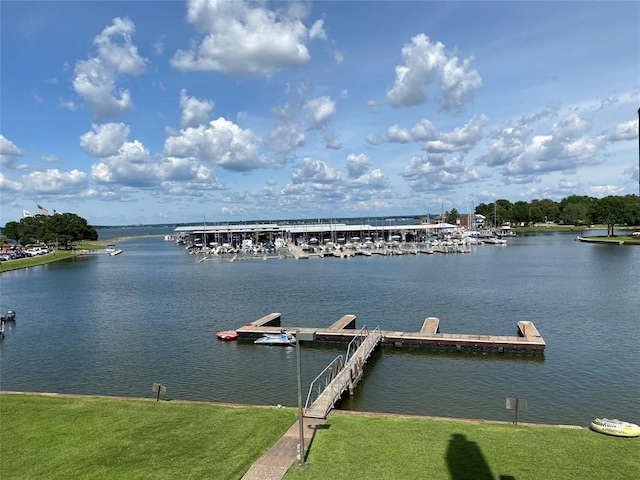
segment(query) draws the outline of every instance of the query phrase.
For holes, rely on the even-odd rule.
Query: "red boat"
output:
[[[217,338],[221,340],[228,341],[235,340],[239,337],[238,336],[237,332],[234,330],[228,330],[224,331],[221,331],[217,333]]]

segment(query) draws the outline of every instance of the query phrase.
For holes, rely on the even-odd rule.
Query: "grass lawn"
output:
[[[97,398],[2,394],[0,398],[0,476],[1,480],[20,479],[240,479],[249,468],[297,420],[297,411],[291,408],[251,407],[234,407],[211,404]],[[285,480],[308,479],[333,480],[409,480],[413,479],[490,480],[640,479],[640,438],[619,438],[595,433],[590,430],[401,417],[345,414],[336,410],[318,432],[312,443],[305,468],[294,465],[285,476]]]
[[[239,479],[258,457],[272,446],[297,418],[296,410],[261,407],[233,407],[208,404],[116,399],[55,397],[35,395],[1,394],[0,399],[0,476],[1,480],[22,479]]]
[[[83,241],[75,244],[75,250],[56,250],[47,254],[0,262],[0,272],[8,271],[51,263],[69,258],[78,255],[78,253],[84,250],[97,250],[106,248],[101,244],[93,242],[87,242]]]
[[[561,480],[570,479],[589,480],[640,479],[640,438],[621,438],[603,435],[589,430],[488,423],[478,423],[415,418],[375,417],[334,413],[330,416],[324,429],[318,431],[307,458],[308,467],[304,469],[297,466],[290,469],[284,480],[310,479],[407,480],[441,479],[462,480]]]

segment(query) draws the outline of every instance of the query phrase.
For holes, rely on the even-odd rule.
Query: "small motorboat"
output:
[[[222,340],[227,341],[237,340],[238,336],[237,332],[234,330],[224,330],[226,331],[221,331],[216,334],[218,339]]]
[[[279,334],[265,334],[260,338],[254,341],[254,344],[280,345],[286,345],[284,346],[292,345],[296,345],[296,338],[293,334],[286,332],[282,332]]]
[[[591,422],[591,429],[597,432],[615,436],[628,437],[636,437],[640,436],[640,427],[639,425],[615,419],[597,418]]]
[[[7,311],[6,315],[0,317],[2,322],[15,322],[16,316],[16,315],[15,311],[11,310]]]

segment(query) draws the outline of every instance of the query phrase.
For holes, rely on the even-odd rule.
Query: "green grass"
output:
[[[161,402],[128,399],[2,394],[0,398],[0,476],[1,480],[60,479],[239,479],[262,454],[268,450],[297,419],[297,411],[291,408],[235,407],[199,403]],[[590,430],[418,418],[345,414],[336,411],[318,431],[309,451],[306,468],[293,465],[284,480],[312,479],[329,480],[445,479],[458,480],[565,480],[640,479],[640,438],[627,439],[598,434]]]
[[[594,236],[586,237],[586,241],[590,243],[604,243],[619,244],[622,242],[629,245],[640,245],[640,238],[636,237],[632,237],[627,235],[617,235],[612,237],[604,236]]]
[[[104,244],[86,241],[82,241],[74,245],[75,249],[73,250],[56,250],[53,252],[47,254],[0,262],[0,272],[8,271],[42,265],[66,259],[77,255],[84,250],[98,250],[106,248]]]
[[[0,476],[3,480],[20,479],[237,479],[296,421],[296,410],[261,407],[227,407],[208,404],[93,398],[78,398],[4,394],[0,398],[1,436]]]
[[[58,250],[44,255],[40,255],[33,257],[29,257],[18,259],[0,262],[0,271],[2,272],[35,266],[49,263],[66,259],[76,255],[78,253],[71,251]]]
[[[574,429],[490,423],[460,422],[445,420],[387,417],[367,417],[334,413],[313,441],[307,461],[308,468],[295,467],[289,470],[285,480],[310,479],[339,479],[380,480],[386,479],[419,480],[425,479],[480,480],[515,479],[519,480],[592,479],[640,479],[640,440],[607,436],[584,429]]]

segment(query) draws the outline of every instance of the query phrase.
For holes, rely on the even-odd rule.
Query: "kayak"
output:
[[[594,431],[610,435],[625,437],[636,437],[640,436],[640,427],[639,425],[615,419],[597,418],[591,422],[591,427]]]

